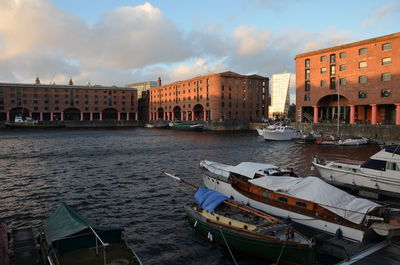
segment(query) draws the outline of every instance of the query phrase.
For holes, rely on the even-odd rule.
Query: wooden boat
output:
[[[62,203],[53,214],[49,217],[44,226],[44,231],[40,233],[38,241],[39,241],[43,262],[52,265],[102,265],[106,264],[131,265],[137,265],[141,264],[140,260],[132,249],[128,246],[126,241],[122,237],[122,228],[116,227],[105,227],[93,225],[86,219],[79,215],[70,207],[66,204]]]
[[[313,166],[317,169],[322,179],[334,185],[346,187],[360,191],[362,191],[363,195],[371,196],[376,199],[380,195],[400,198],[400,145],[392,145],[390,146],[386,146],[381,150],[372,156],[367,162],[353,161],[327,161],[317,156],[315,156],[312,162]]]
[[[35,120],[30,117],[22,118],[24,117],[16,115],[14,121],[7,122],[3,122],[5,126],[11,128],[61,128],[65,127],[65,125],[59,121],[45,122],[41,122],[37,120]]]
[[[377,237],[371,224],[378,223],[391,223],[397,227],[392,229],[400,228],[400,223],[389,216],[389,210],[382,205],[368,200],[355,197],[315,177],[298,178],[286,175],[274,166],[264,164],[244,162],[236,166],[230,166],[208,161],[201,161],[200,166],[203,172],[203,180],[206,187],[217,191],[242,203],[276,216],[289,218],[298,223],[353,241],[360,242]]]
[[[226,247],[230,250],[239,252],[258,257],[279,264],[315,264],[315,247],[312,241],[294,229],[291,225],[273,217],[260,212],[253,208],[238,204],[232,201],[225,201],[229,198],[217,192],[203,187],[198,189],[195,195],[196,203],[190,203],[185,206],[187,217],[194,230],[206,237],[212,242],[215,242]]]

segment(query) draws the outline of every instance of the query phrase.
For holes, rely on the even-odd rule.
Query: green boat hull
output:
[[[316,263],[315,258],[315,247],[301,246],[291,243],[263,238],[251,234],[238,231],[206,222],[200,220],[188,213],[187,216],[189,222],[195,231],[206,237],[211,241],[222,245],[226,247],[227,243],[230,250],[239,252],[267,260],[271,262],[277,262],[279,258],[279,264],[288,264],[292,265],[296,264],[300,265],[313,265]]]

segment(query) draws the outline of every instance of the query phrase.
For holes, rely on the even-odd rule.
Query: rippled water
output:
[[[174,186],[167,177],[162,176],[162,171],[175,173],[196,184],[202,184],[197,162],[205,159],[231,164],[247,161],[275,164],[281,166],[292,167],[301,175],[310,175],[311,157],[317,153],[327,157],[346,158],[364,160],[377,151],[378,146],[352,147],[342,147],[307,145],[300,145],[290,142],[265,142],[253,132],[221,133],[206,132],[202,133],[138,128],[126,130],[100,130],[0,131],[0,219],[12,228],[32,226],[37,233],[42,223],[63,200],[73,207],[81,214],[98,224],[122,226],[129,243],[139,255],[144,264],[235,264],[226,249],[210,244],[207,240],[195,234],[184,217],[183,205],[192,199],[193,193]],[[256,264],[260,261],[240,256],[237,263],[245,265]]]

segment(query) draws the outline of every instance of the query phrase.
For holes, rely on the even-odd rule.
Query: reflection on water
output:
[[[379,149],[377,146],[343,147],[308,145],[300,145],[290,142],[266,142],[254,132],[219,133],[207,132],[203,133],[150,129],[133,129],[129,130],[73,130],[27,131],[20,130],[0,132],[0,218],[11,227],[33,226],[37,233],[42,223],[61,201],[65,201],[77,209],[79,213],[99,224],[121,226],[125,228],[128,241],[135,249],[145,264],[234,264],[227,250],[213,245],[193,232],[184,217],[183,205],[192,199],[192,192],[180,189],[172,185],[169,179],[161,175],[162,171],[175,173],[196,184],[202,184],[197,164],[202,158],[228,164],[235,164],[246,161],[275,164],[280,166],[291,167],[300,175],[308,175],[312,173],[310,169],[312,156],[316,154],[330,158],[349,158],[357,160],[365,160]],[[257,264],[257,261],[238,257],[239,264]]]

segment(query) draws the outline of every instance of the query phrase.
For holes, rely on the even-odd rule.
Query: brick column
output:
[[[83,121],[83,114],[85,113],[81,112],[80,115],[80,120]]]
[[[170,113],[172,114],[172,118],[170,119],[175,120],[175,113],[174,112]]]
[[[203,112],[203,120],[206,121],[207,121],[207,112],[205,109]]]
[[[93,112],[90,112],[90,121],[93,121]]]
[[[137,122],[138,118],[138,112],[135,112],[135,119]]]
[[[7,112],[6,115],[6,120],[9,121],[10,121],[10,112]]]
[[[399,104],[395,104],[396,106],[396,123],[394,124],[399,125],[400,125],[400,102]]]
[[[377,123],[377,104],[370,104],[371,108],[372,106],[371,117],[371,123],[372,125],[376,125]]]
[[[350,124],[354,124],[355,122],[355,106],[353,105],[349,105],[350,107]]]
[[[192,114],[192,121],[195,121],[195,116],[193,111],[191,112]]]
[[[129,116],[129,112],[127,112],[126,115],[126,120],[129,121],[130,117]]]
[[[166,120],[167,118],[167,113],[165,112],[163,112],[163,120]]]
[[[50,121],[53,121],[54,120],[54,116],[53,118],[54,114],[52,111],[50,114]]]
[[[101,111],[99,114],[99,120],[102,121],[103,120],[103,116]]]
[[[120,116],[121,118],[120,113],[121,112],[118,112],[117,115],[117,120],[120,121]]]
[[[43,112],[40,112],[40,121],[43,121]]]
[[[314,112],[313,119],[313,123],[318,123],[318,106],[316,105],[314,106],[313,107]]]
[[[64,112],[59,113],[61,114],[61,118],[60,116],[61,121],[64,121]]]

